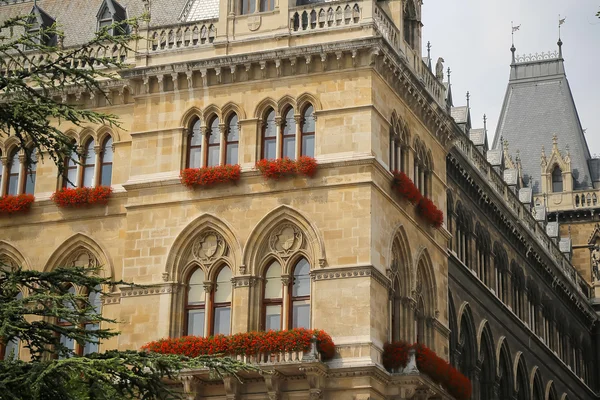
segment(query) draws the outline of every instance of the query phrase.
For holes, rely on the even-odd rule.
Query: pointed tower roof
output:
[[[546,53],[515,57],[514,48],[511,48],[512,58],[510,77],[492,148],[502,148],[501,138],[508,140],[513,148],[518,148],[525,157],[521,160],[524,182],[535,193],[541,192],[541,170],[538,157],[542,147],[552,148],[553,136],[557,135],[562,145],[569,145],[572,164],[574,190],[592,187],[592,180],[589,167],[590,154],[565,72],[562,54],[562,41],[558,41],[558,51]]]

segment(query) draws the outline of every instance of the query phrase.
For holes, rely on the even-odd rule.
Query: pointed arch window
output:
[[[106,29],[114,23],[126,20],[126,10],[115,0],[104,0],[97,14],[97,18],[98,30]],[[113,36],[121,35],[127,33],[128,29],[127,25],[123,23],[115,27],[108,29],[108,33]]]
[[[415,324],[415,337],[417,343],[425,344],[426,342],[425,314],[425,305],[423,297],[420,293],[417,297],[417,304],[415,310],[415,314],[414,318]]]
[[[275,111],[270,107],[265,114],[265,120],[263,125],[262,142],[262,159],[275,159],[277,156],[276,144],[277,142],[277,126],[275,116]]]
[[[102,147],[100,165],[101,165],[100,172],[100,178],[99,178],[101,186],[111,186],[112,179],[113,157],[113,140],[111,136],[107,136],[104,140]]]
[[[286,110],[284,114],[284,118],[283,122],[281,126],[281,156],[282,158],[286,157],[291,159],[295,159],[296,145],[296,124],[294,112],[294,109],[290,107]]]
[[[64,334],[60,334],[60,344],[70,353],[60,355],[59,358],[66,358],[76,353],[76,343],[74,339]],[[72,328],[73,326],[70,322],[66,320],[61,319],[58,321],[58,325],[67,328]],[[74,286],[70,286],[67,291],[71,296],[76,296],[76,290]],[[69,309],[73,310],[74,306],[73,301],[65,301],[64,306]]]
[[[196,118],[192,122],[188,136],[188,149],[187,168],[202,168],[202,151],[203,137],[202,132],[201,123],[200,119]]]
[[[234,112],[228,119],[226,130],[225,155],[225,163],[231,165],[238,164],[239,140],[239,133],[238,116]]]
[[[7,178],[7,182],[6,195],[18,195],[20,191],[19,188],[19,178],[21,170],[21,163],[18,149],[14,149],[9,159]]]
[[[226,266],[223,266],[217,275],[215,287],[213,292],[212,305],[212,326],[211,334],[216,335],[221,334],[226,335],[230,334],[231,322],[231,311],[232,289],[232,274],[230,268]]]
[[[190,276],[188,282],[188,286],[186,302],[186,326],[185,333],[186,335],[205,336],[206,294],[204,285],[205,277],[204,271],[201,268],[197,267]]]
[[[6,358],[10,357],[14,357],[16,359],[20,359],[20,341],[18,337],[16,337],[4,345],[0,344],[0,360],[8,359]],[[15,298],[16,300],[20,300],[24,297],[20,291]]]
[[[82,171],[82,177],[81,181],[83,187],[94,187],[94,181],[95,161],[96,157],[95,150],[95,142],[91,137],[86,143],[84,149]]]
[[[93,290],[88,293],[88,301],[92,308],[94,314],[100,315],[102,311],[102,305],[101,300],[102,288],[98,285]],[[82,349],[82,354],[85,355],[98,352],[99,350],[99,343],[87,342]],[[100,325],[98,321],[87,321],[84,325],[85,330],[90,331],[97,331],[100,329]]]
[[[301,258],[294,266],[292,276],[292,282],[290,282],[290,290],[291,296],[290,301],[291,305],[290,309],[289,328],[310,328],[310,266],[308,262],[305,258]]]
[[[220,156],[221,135],[219,123],[220,124],[219,118],[215,116],[210,123],[210,127],[208,136],[207,141],[207,163],[206,163],[208,167],[219,166]]]
[[[265,274],[263,304],[263,328],[265,331],[274,330],[280,330],[283,328],[282,324],[283,302],[283,286],[281,277],[282,273],[282,269],[281,264],[277,261],[273,261],[268,267]]]
[[[25,176],[25,187],[24,192],[28,194],[34,194],[35,188],[36,177],[37,161],[37,149],[31,149],[29,156],[29,162],[24,170]]]
[[[73,149],[70,155],[64,160],[65,169],[63,177],[63,188],[74,188],[79,185],[78,178],[78,165],[77,163],[78,155],[75,149]]]
[[[301,156],[315,157],[315,140],[316,122],[314,112],[314,107],[310,104],[305,107],[303,114],[301,129]]]
[[[556,165],[552,172],[552,191],[555,193],[562,192],[563,190],[563,178],[561,169],[557,166]]]

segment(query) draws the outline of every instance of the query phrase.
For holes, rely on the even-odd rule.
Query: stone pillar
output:
[[[19,151],[19,155],[18,156],[20,164],[17,189],[17,194],[20,194],[24,192],[26,175],[27,169],[26,171],[27,165],[26,166],[27,158],[24,152],[25,151]]]
[[[301,114],[295,114],[294,116],[296,128],[296,135],[295,158],[297,159],[301,156],[302,144],[301,140],[302,140],[301,130],[302,116]]]
[[[220,120],[219,128],[220,136],[220,144],[219,161],[219,165],[223,165],[226,164],[226,152],[225,154],[226,146],[226,140],[227,142],[226,133],[226,126],[223,120]]]
[[[93,178],[92,187],[98,186],[100,183],[101,168],[102,154],[102,149],[99,143],[97,141],[95,147],[94,145],[95,159],[95,165]]]
[[[7,156],[3,156],[1,157],[0,158],[0,162],[2,166],[2,169],[0,175],[0,197],[6,195],[5,190],[7,182],[8,176],[8,160]]]
[[[239,276],[233,278],[232,314],[231,329],[231,334],[246,332],[250,329],[250,315],[248,311],[255,307],[250,302],[251,297],[250,293],[254,286],[256,286],[256,278],[248,276]]]

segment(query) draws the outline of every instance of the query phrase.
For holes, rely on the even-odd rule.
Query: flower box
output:
[[[416,355],[416,359],[417,369],[422,373],[428,376],[431,380],[440,385],[457,400],[466,400],[470,399],[472,392],[472,386],[470,380],[442,358],[438,357],[432,350],[421,344],[415,344],[411,345],[405,342],[394,342],[385,344],[382,358],[384,367],[389,370],[392,370],[406,367],[409,357],[409,351],[414,348]]]
[[[317,348],[323,360],[332,359],[335,353],[335,346],[330,336],[323,331],[299,328],[285,331],[251,332],[234,334],[228,336],[220,335],[209,337],[187,336],[179,338],[166,338],[146,344],[143,348],[148,351],[166,354],[178,354],[190,357],[196,357],[202,355],[214,355],[235,356],[239,355],[252,356],[263,354],[271,355],[275,353],[292,352],[308,352],[311,347],[311,341],[314,336],[317,341]]]
[[[417,206],[417,213],[431,225],[437,229],[441,227],[443,223],[444,216],[442,211],[438,209],[436,205],[429,199],[422,196],[419,190],[413,182],[404,172],[394,171],[393,174],[394,177],[392,185],[395,191],[401,196]]]
[[[263,159],[257,162],[255,168],[260,171],[264,178],[268,180],[271,179],[277,180],[286,177],[290,177],[300,175],[304,175],[309,177],[313,177],[317,171],[318,165],[316,159],[307,156],[303,156],[296,160],[292,160],[286,157],[278,159]]]
[[[237,165],[227,165],[199,168],[189,168],[181,171],[181,182],[188,187],[205,186],[210,186],[221,183],[234,182],[239,180],[241,175],[241,170],[240,166],[236,164]]]
[[[107,204],[113,188],[104,186],[99,186],[92,188],[87,187],[79,188],[72,188],[62,189],[52,194],[51,199],[56,205],[62,208],[76,208],[89,205],[102,204]]]
[[[9,195],[0,197],[0,215],[11,215],[17,213],[23,213],[29,211],[30,208],[35,199],[33,195],[29,194],[22,194],[17,196]]]

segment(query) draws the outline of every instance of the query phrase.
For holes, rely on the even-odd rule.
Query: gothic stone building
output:
[[[140,0],[38,1],[4,0],[0,6],[0,18],[30,14],[34,28],[57,21],[66,32],[58,46],[73,47],[91,38],[98,27],[148,11],[150,21],[134,28],[144,39],[132,44],[133,51],[99,50],[91,56],[117,56],[132,66],[102,85],[108,96],[67,87],[56,99],[119,116],[122,127],[60,125],[85,154],[78,164],[71,159],[65,176],[45,157],[31,169],[13,137],[0,137],[1,195],[34,193],[36,200],[29,214],[0,218],[0,249],[3,259],[32,269],[49,270],[59,265],[98,264],[108,276],[149,286],[144,291],[124,286],[102,296],[102,313],[119,321],[120,336],[99,344],[99,349],[135,349],[158,338],[305,327],[324,329],[333,337],[337,351],[333,361],[303,360],[260,366],[275,373],[214,383],[201,370],[182,379],[189,399],[450,399],[450,395],[423,374],[390,373],[382,367],[383,344],[395,340],[423,343],[456,366],[473,381],[473,399],[594,399],[597,379],[592,331],[597,317],[590,303],[594,293],[582,270],[571,265],[570,254],[545,228],[545,219],[531,213],[532,196],[524,199],[511,182],[502,151],[487,149],[484,131],[471,129],[468,107],[452,107],[449,82],[444,82],[441,62],[432,74],[430,58],[422,59],[420,0],[301,2],[292,1]],[[392,170],[403,170],[447,216],[443,228],[435,229],[424,222],[415,207],[392,191]],[[315,177],[266,182],[254,167],[263,158],[297,157],[314,156],[320,165]],[[242,171],[238,184],[191,190],[180,183],[181,169],[239,163]],[[58,208],[50,199],[53,192],[71,186],[112,186],[113,194],[108,205],[73,210]],[[10,74],[16,66],[4,64],[0,70]],[[26,349],[17,347],[18,356],[28,358]]]

